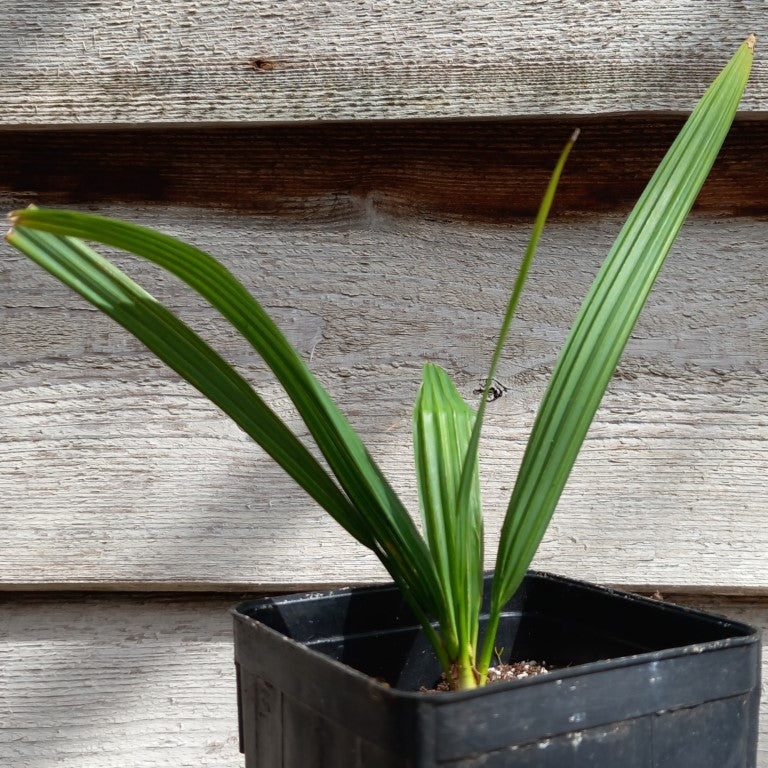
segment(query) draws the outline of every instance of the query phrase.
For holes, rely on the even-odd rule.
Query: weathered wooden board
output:
[[[240,768],[243,764],[238,748],[235,677],[232,647],[231,620],[227,611],[233,599],[198,598],[184,601],[156,598],[144,601],[114,595],[100,599],[26,599],[15,595],[0,601],[0,766],[12,768],[166,768]]]
[[[555,211],[613,212],[629,210],[684,122],[681,116],[624,115],[608,117],[581,116],[558,119],[535,119],[303,124],[246,126],[170,126],[160,127],[5,130],[0,143],[0,194],[12,194],[16,204],[48,205],[125,203],[187,205],[307,219],[333,220],[358,215],[365,206],[400,216],[450,216],[498,222],[515,215],[534,215],[561,147],[576,126],[582,131],[559,187]],[[755,119],[737,119],[696,205],[699,211],[751,215],[768,212],[768,147],[766,122]]]
[[[8,597],[0,602],[0,765],[16,768],[173,768],[241,768],[243,758],[238,754],[235,682],[229,609],[235,598],[154,598],[146,600],[117,595],[100,598]],[[702,607],[763,627],[768,635],[768,608],[764,602],[742,602],[720,598],[703,601]],[[768,706],[763,702],[758,768],[768,768]]]
[[[6,251],[0,264],[0,493],[3,508],[0,583],[5,589],[77,586],[194,589],[334,583],[384,578],[378,564],[296,491],[244,436],[171,374],[152,362],[128,337],[20,257]],[[766,506],[768,501],[768,305],[766,301],[768,220],[695,217],[685,228],[607,395],[537,561],[538,566],[603,582],[740,592],[768,590]],[[385,216],[357,205],[358,215],[318,224],[181,209],[108,209],[186,237],[219,255],[260,296],[339,401],[412,508],[415,500],[410,454],[410,411],[425,358],[447,367],[468,399],[482,380],[510,280],[529,229],[529,221],[496,226]],[[568,216],[554,221],[545,239],[499,378],[509,391],[490,408],[483,454],[489,557],[534,410],[572,315],[621,222],[615,217]],[[163,279],[158,292],[233,359],[288,419],[291,410],[252,354],[183,290]],[[153,280],[145,267],[134,273]]]
[[[246,0],[175,0],[159,4],[150,0],[72,0],[64,2],[6,0],[0,8],[0,90],[4,124],[134,123],[180,121],[277,121],[602,113],[615,111],[688,110],[747,33],[765,30],[765,6],[762,0],[690,2],[595,0],[586,4],[565,0],[435,0],[427,4],[401,0],[256,3]],[[744,110],[768,109],[768,67],[764,56],[758,59]]]

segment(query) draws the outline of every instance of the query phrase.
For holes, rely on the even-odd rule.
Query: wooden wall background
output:
[[[356,424],[407,500],[414,502],[408,422],[422,364],[427,358],[447,366],[468,398],[482,379],[509,284],[549,169],[572,126],[582,127],[500,377],[508,392],[491,407],[483,454],[490,551],[536,404],[575,310],[623,218],[695,100],[748,32],[765,33],[765,2],[476,0],[301,2],[98,0],[6,2],[0,6],[0,198],[7,209],[34,202],[112,213],[180,235],[219,255],[269,307]],[[0,765],[28,768],[239,767],[228,608],[245,594],[384,579],[377,564],[291,487],[242,434],[115,327],[6,247],[0,269]],[[768,300],[768,180],[768,62],[759,40],[755,65],[741,115],[656,288],[597,418],[539,557],[541,568],[670,597],[767,626],[768,622]],[[254,356],[183,289],[126,258],[123,262],[223,349],[289,419],[291,411]],[[759,765],[768,766],[765,738]]]

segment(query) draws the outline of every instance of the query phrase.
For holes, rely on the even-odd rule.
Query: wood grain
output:
[[[290,485],[241,433],[117,329],[19,256],[6,253],[0,265],[0,491],[4,509],[0,547],[0,583],[4,589],[75,587],[158,589],[272,589],[385,578],[378,564]],[[768,591],[766,508],[768,465],[768,309],[765,302],[767,221],[696,216],[685,228],[612,384],[537,560],[540,567],[603,582],[733,592]],[[392,218],[373,211],[321,224],[184,209],[108,209],[113,213],[179,234],[217,254],[261,297],[355,424],[411,508],[416,502],[410,455],[410,411],[425,358],[446,366],[470,400],[483,375],[511,276],[531,225],[526,220],[495,226],[426,219]],[[490,408],[483,453],[489,561],[523,443],[560,343],[592,276],[621,223],[616,217],[565,216],[554,221],[547,234],[499,377],[509,391]],[[180,287],[163,279],[158,294],[222,348],[300,432],[288,404],[248,349]],[[132,272],[151,284],[155,274],[138,265]]]
[[[229,610],[236,597],[140,598],[126,595],[41,597],[19,595],[0,599],[0,765],[19,768],[240,768],[243,763],[238,751],[235,682]],[[768,607],[765,602],[715,598],[692,600],[689,596],[682,601],[762,627],[768,636]],[[768,768],[768,707],[763,703],[757,768]]]
[[[6,0],[0,11],[0,94],[4,124],[52,124],[176,122],[244,122],[602,113],[622,111],[689,110],[747,33],[764,31],[764,4],[759,0],[668,3],[664,0],[643,0],[631,3],[518,0],[435,0],[426,5],[399,0],[256,3],[244,0],[174,0],[159,5],[151,0],[71,0],[64,2]],[[768,70],[765,57],[759,57],[743,109],[753,111],[768,110]]]
[[[448,216],[498,222],[522,215],[534,215],[558,153],[575,126],[582,133],[561,182],[555,205],[557,211],[611,212],[629,210],[682,125],[680,116],[625,116],[541,119],[396,122],[263,126],[203,126],[4,131],[0,145],[0,195],[7,193],[15,204],[101,204],[121,202],[186,205],[316,220],[343,220],[371,208],[397,216]],[[701,211],[751,215],[768,212],[768,145],[764,121],[743,119],[736,122],[696,206]]]
[[[182,601],[162,598],[143,601],[117,595],[107,598],[25,599],[17,596],[0,601],[0,666],[3,684],[0,688],[0,765],[16,768],[41,768],[54,765],[67,768],[238,768],[243,765],[238,749],[235,678],[228,599],[201,598]]]

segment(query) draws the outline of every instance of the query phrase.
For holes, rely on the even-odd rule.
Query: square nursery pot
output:
[[[504,611],[497,643],[506,660],[543,660],[559,668],[544,675],[467,692],[418,693],[420,686],[432,687],[440,676],[440,667],[416,621],[393,586],[338,590],[247,601],[234,609],[240,738],[247,768],[421,768],[427,766],[573,768],[743,768],[755,766],[759,696],[760,636],[756,629],[721,617],[533,571]]]

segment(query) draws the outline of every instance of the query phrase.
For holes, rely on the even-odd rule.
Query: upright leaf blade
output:
[[[568,140],[552,172],[535,220],[531,235],[510,295],[491,361],[477,414],[464,402],[446,373],[436,366],[425,366],[423,382],[415,413],[414,436],[422,513],[429,542],[445,592],[449,620],[455,623],[459,649],[457,676],[459,687],[472,687],[478,683],[476,656],[483,588],[483,528],[480,498],[478,453],[480,435],[490,390],[523,288],[554,199],[555,192],[570,152],[579,134],[577,129]]]
[[[477,414],[466,452],[457,501],[458,506],[465,505],[471,491],[472,479],[478,468],[478,456],[480,436],[489,398],[490,391],[522,292],[542,234],[549,215],[559,181],[570,153],[579,135],[578,129],[573,132],[562,151],[551,175],[535,219],[531,235],[511,292],[491,359]]]
[[[473,670],[477,640],[477,630],[483,583],[483,527],[480,497],[479,475],[476,464],[468,500],[460,506],[458,498],[463,466],[476,414],[460,396],[446,372],[432,363],[424,366],[423,379],[414,410],[413,436],[421,512],[427,539],[444,590],[448,625],[443,628],[443,634],[455,648],[459,668],[458,675],[463,678],[463,688],[475,683]]]
[[[755,41],[752,35],[740,48],[703,97],[655,173],[619,235],[582,306],[556,366],[540,409],[526,450],[502,530],[492,594],[492,611],[497,613],[519,585],[545,531],[593,417],[655,279],[715,159],[732,122],[749,75]],[[488,642],[483,649],[483,664],[491,656]]]

